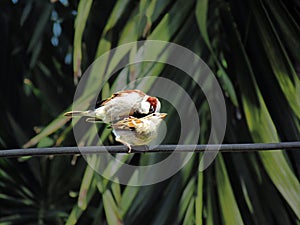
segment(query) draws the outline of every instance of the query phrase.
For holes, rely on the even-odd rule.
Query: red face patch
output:
[[[156,111],[157,105],[157,98],[153,97],[149,97],[147,100],[150,104],[150,108],[149,113],[154,113]]]

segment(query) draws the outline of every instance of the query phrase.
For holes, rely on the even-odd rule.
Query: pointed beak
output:
[[[164,119],[167,115],[167,113],[160,113],[160,118]]]

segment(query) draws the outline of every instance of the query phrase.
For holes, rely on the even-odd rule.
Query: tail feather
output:
[[[87,118],[86,121],[86,122],[93,123],[103,123],[103,121],[101,119],[93,117],[94,118],[89,117],[91,118]]]
[[[64,115],[64,116],[69,117],[83,116],[92,117],[96,117],[95,111],[93,110],[89,110],[87,111],[74,111],[66,112]]]

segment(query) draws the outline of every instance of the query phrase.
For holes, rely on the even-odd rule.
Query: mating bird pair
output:
[[[87,117],[86,122],[103,122],[109,124],[112,129],[115,136],[115,140],[127,146],[129,154],[131,151],[131,146],[144,145],[148,144],[157,137],[159,127],[162,121],[166,116],[168,114],[159,112],[161,107],[160,101],[155,97],[150,96],[139,90],[125,90],[113,94],[110,98],[103,100],[97,108],[93,110],[81,111],[73,111],[65,113],[64,115],[69,117],[80,116]]]

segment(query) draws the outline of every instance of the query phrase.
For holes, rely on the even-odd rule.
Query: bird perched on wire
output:
[[[162,121],[167,115],[166,113],[153,113],[149,115],[141,118],[129,117],[119,121],[115,123],[110,126],[113,130],[115,136],[115,140],[127,146],[128,148],[128,153],[132,152],[131,151],[131,146],[146,145],[148,144],[157,137],[159,127]]]
[[[110,98],[104,100],[97,104],[96,109],[84,111],[71,111],[64,114],[64,115],[69,117],[80,116],[87,117],[87,122],[102,122],[106,123],[111,124],[128,117],[132,116],[138,118],[148,115],[152,113],[159,112],[161,107],[160,101],[155,97],[150,96],[139,90],[125,90],[114,93]]]

